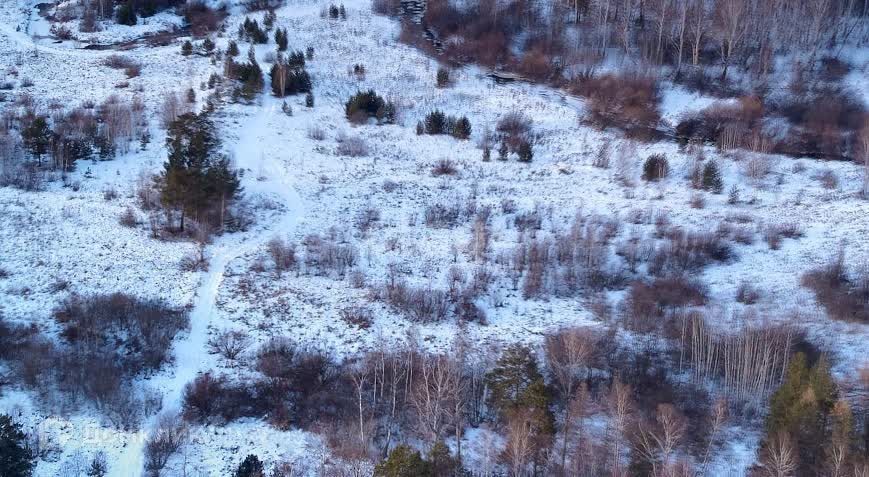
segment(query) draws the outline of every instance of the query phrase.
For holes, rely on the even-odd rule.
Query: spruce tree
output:
[[[187,40],[182,44],[181,53],[184,56],[190,56],[193,52],[193,45],[191,41]]]
[[[117,10],[116,17],[116,22],[122,25],[133,26],[137,24],[137,18],[134,6],[132,1],[128,0],[120,5]]]
[[[531,162],[533,158],[533,151],[531,143],[527,140],[523,140],[519,145],[517,153],[518,155],[518,160],[522,162]]]
[[[231,39],[228,45],[226,54],[230,57],[234,57],[240,54],[240,53],[237,42]]]
[[[438,110],[434,110],[425,117],[425,130],[427,134],[434,135],[443,134],[446,129],[446,117],[444,113]]]
[[[717,194],[723,192],[723,183],[719,169],[715,161],[709,161],[704,166],[702,174],[702,185],[703,189],[711,191]]]
[[[48,152],[52,137],[52,132],[45,117],[43,116],[36,116],[24,129],[21,134],[25,149],[41,164],[42,158]]]
[[[264,477],[264,465],[256,455],[250,454],[240,463],[234,474],[234,477]]]
[[[288,47],[288,35],[286,29],[277,28],[275,32],[274,36],[278,51],[286,51]]]
[[[305,104],[307,108],[313,108],[315,104],[315,99],[313,94],[312,91],[308,91],[305,98]]]
[[[452,135],[459,139],[465,140],[469,138],[471,134],[471,126],[470,122],[467,117],[463,116],[455,121],[452,130]]]
[[[26,443],[26,435],[23,433],[19,424],[13,422],[10,416],[4,414],[0,416],[0,469],[3,477],[29,477],[32,473],[34,466],[34,462]]]
[[[498,160],[502,161],[506,161],[508,160],[509,150],[506,141],[502,141],[499,147],[498,154]]]

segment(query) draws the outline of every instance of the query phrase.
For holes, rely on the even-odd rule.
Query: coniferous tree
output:
[[[286,29],[279,28],[275,30],[274,38],[277,46],[278,51],[286,51],[288,46],[288,35]]]
[[[488,144],[483,147],[483,153],[482,158],[483,162],[489,162],[491,159],[491,149],[489,145]]]
[[[268,10],[264,16],[263,21],[264,26],[267,31],[270,31],[274,26],[274,24],[277,18],[276,13],[272,10]]]
[[[34,466],[34,462],[26,443],[26,435],[23,433],[19,424],[13,422],[10,416],[4,414],[0,416],[0,467],[3,477],[29,477],[32,473]]]
[[[226,54],[230,57],[234,57],[240,54],[240,53],[237,42],[233,40],[230,40],[228,45]]]
[[[89,477],[104,477],[108,472],[108,466],[106,460],[105,454],[101,451],[96,453],[91,462],[85,474]]]
[[[702,185],[703,189],[711,191],[717,194],[722,192],[724,186],[719,169],[715,161],[708,161],[703,168],[702,177]]]
[[[436,78],[436,84],[438,88],[444,88],[449,86],[450,80],[449,70],[445,68],[441,67],[437,69]]]
[[[193,45],[191,41],[187,40],[182,44],[181,53],[184,56],[190,56],[193,52]]]
[[[42,158],[48,152],[52,137],[52,132],[45,117],[43,116],[36,116],[24,129],[21,134],[25,149],[41,164]]]
[[[498,152],[498,160],[502,161],[506,161],[508,160],[509,150],[505,140],[500,143],[500,144]]]
[[[438,110],[434,110],[425,117],[425,132],[430,135],[436,135],[445,133],[447,120],[445,114]]]
[[[420,453],[405,445],[399,445],[390,452],[389,456],[376,466],[374,472],[374,477],[434,477],[431,465],[423,459]]]
[[[467,117],[463,116],[456,120],[452,128],[452,135],[458,139],[466,140],[470,137],[471,133],[471,126],[470,122]]]
[[[120,5],[117,10],[116,17],[116,23],[129,26],[133,26],[137,24],[137,18],[135,9],[132,1],[128,0]]]
[[[642,179],[648,181],[656,181],[665,177],[668,175],[669,169],[668,163],[666,157],[662,154],[653,154],[647,158],[643,165],[643,170]]]
[[[517,153],[518,155],[518,160],[522,162],[531,162],[533,159],[533,149],[531,144],[529,140],[524,140],[520,142]]]
[[[199,218],[210,209],[219,211],[221,218],[226,207],[241,191],[237,172],[231,169],[227,158],[219,153],[220,142],[213,124],[206,116],[189,113],[181,116],[169,126],[166,142],[168,156],[161,179],[161,200],[166,208],[180,212],[180,231],[184,230],[185,217],[189,215]]]
[[[308,91],[305,98],[305,106],[308,108],[313,108],[315,104],[315,99],[312,91]]]
[[[825,358],[821,357],[814,366],[809,367],[806,356],[802,353],[796,353],[791,360],[784,381],[771,398],[769,412],[766,423],[767,439],[784,434],[789,435],[794,441],[800,465],[808,475],[819,471],[825,444],[829,441],[830,431],[829,420],[838,396],[838,391]]]
[[[250,454],[240,463],[234,474],[234,477],[264,477],[264,465],[256,455]]]

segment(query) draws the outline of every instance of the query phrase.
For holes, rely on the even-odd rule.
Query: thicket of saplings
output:
[[[827,358],[787,327],[764,327],[716,337],[695,318],[672,315],[670,331],[660,335],[669,346],[655,346],[651,340],[627,348],[611,335],[584,328],[570,328],[548,335],[539,349],[514,344],[496,352],[473,350],[460,344],[451,355],[433,355],[422,351],[412,339],[402,348],[384,344],[352,361],[338,361],[325,352],[301,347],[287,338],[275,338],[254,349],[250,341],[224,335],[215,339],[214,350],[246,372],[228,374],[204,373],[185,389],[183,418],[190,423],[219,425],[241,418],[260,418],[281,429],[297,426],[323,435],[333,457],[323,465],[333,472],[369,465],[376,475],[461,475],[465,443],[449,449],[443,442],[463,436],[467,427],[489,427],[504,436],[504,449],[493,453],[489,465],[511,475],[597,475],[626,472],[632,475],[671,475],[704,471],[727,438],[728,426],[763,427],[764,437],[756,471],[766,476],[784,470],[810,476],[836,467],[845,476],[866,466],[862,403],[849,404],[830,373]],[[303,469],[304,462],[263,462],[249,455],[239,468],[250,466]],[[755,411],[768,404],[770,412],[759,418]],[[591,424],[605,422],[605,431]],[[687,318],[689,325],[674,323]],[[479,450],[480,442],[469,443]]]
[[[103,295],[83,296],[72,295],[54,310],[54,320],[59,330],[59,337],[46,335],[35,326],[24,326],[0,320],[0,358],[18,383],[34,391],[49,409],[75,407],[95,408],[114,425],[123,429],[137,429],[142,418],[160,409],[160,394],[133,386],[134,380],[158,370],[169,361],[172,341],[178,332],[187,328],[187,314],[156,300],[144,300],[120,293]]]
[[[491,67],[512,70],[531,80],[547,82],[588,98],[586,122],[600,128],[618,128],[636,139],[651,140],[672,134],[661,122],[659,110],[662,80],[671,80],[692,90],[723,98],[739,98],[740,104],[718,103],[681,122],[675,131],[681,140],[708,141],[724,149],[736,148],[822,158],[861,160],[858,142],[850,140],[867,123],[865,107],[841,81],[854,68],[841,53],[846,47],[865,45],[869,11],[865,1],[840,0],[827,2],[773,3],[758,0],[670,1],[629,1],[591,0],[551,4],[547,9],[536,8],[527,0],[516,0],[501,3],[484,0],[461,6],[445,0],[428,1],[421,22],[402,21],[402,39],[460,64],[472,61]],[[627,57],[647,66],[636,71],[597,73],[598,66]],[[395,0],[378,0],[374,4],[375,11],[388,15],[414,15]],[[431,35],[460,41],[430,41]],[[784,57],[786,61],[776,69],[776,62]],[[788,85],[776,78],[790,77]]]

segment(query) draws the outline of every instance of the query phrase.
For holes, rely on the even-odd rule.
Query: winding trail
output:
[[[255,194],[278,198],[285,207],[277,221],[266,223],[255,229],[242,234],[228,234],[217,238],[209,248],[209,269],[204,273],[190,313],[190,330],[188,334],[174,343],[174,366],[163,375],[158,376],[147,383],[163,393],[162,409],[143,424],[141,431],[129,440],[120,459],[110,470],[109,477],[140,477],[144,468],[144,443],[148,432],[152,431],[161,415],[177,413],[181,408],[184,387],[203,370],[202,365],[207,356],[208,328],[219,314],[217,303],[218,292],[228,265],[235,259],[262,246],[276,235],[286,236],[293,231],[302,211],[302,201],[294,187],[294,180],[279,157],[263,157],[262,146],[270,121],[280,109],[277,101],[269,96],[263,96],[263,103],[252,117],[248,118],[240,131],[240,136],[233,150],[237,167],[262,172],[257,174],[246,174],[242,184],[246,195]],[[256,175],[264,176],[266,180],[258,181]]]

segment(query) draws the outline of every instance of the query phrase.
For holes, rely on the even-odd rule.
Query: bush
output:
[[[369,308],[358,305],[346,307],[341,309],[339,313],[340,319],[349,325],[355,326],[361,329],[367,329],[373,324],[373,314]]]
[[[450,160],[444,159],[440,159],[435,165],[432,169],[431,174],[435,177],[439,177],[445,175],[456,175],[458,171],[454,162]]]
[[[671,272],[675,274],[696,271],[713,262],[724,262],[732,258],[732,248],[722,237],[714,233],[704,232],[685,232],[678,229],[670,233],[669,241],[662,245],[658,246],[652,254],[649,265],[649,271],[657,276]]]
[[[109,56],[105,59],[104,64],[109,67],[115,69],[123,69],[128,78],[139,76],[141,69],[141,65],[135,61],[125,56],[115,54]]]
[[[164,303],[156,300],[142,300],[119,293],[105,295],[95,295],[86,297],[74,295],[66,300],[55,312],[55,318],[63,327],[61,334],[69,343],[81,348],[86,354],[108,354],[126,370],[134,375],[143,370],[155,370],[167,361],[174,336],[187,327],[188,321],[186,313],[169,307]]]
[[[369,149],[367,143],[360,137],[354,137],[345,138],[340,141],[336,150],[337,154],[342,156],[357,157],[364,157],[369,155]]]
[[[869,276],[864,272],[860,274],[852,274],[847,271],[844,253],[840,252],[835,258],[825,265],[804,274],[802,281],[803,285],[812,290],[818,302],[824,307],[831,318],[839,320],[863,323],[869,323]]]
[[[643,171],[642,178],[647,181],[657,181],[664,178],[668,175],[669,171],[668,161],[663,154],[653,154],[647,158],[643,165]]]
[[[572,85],[572,92],[588,98],[588,123],[602,129],[613,127],[622,129],[628,137],[643,139],[651,139],[657,136],[657,129],[660,118],[658,107],[660,100],[660,92],[658,82],[652,77],[637,75],[610,75],[598,77],[591,76],[582,78]]]

